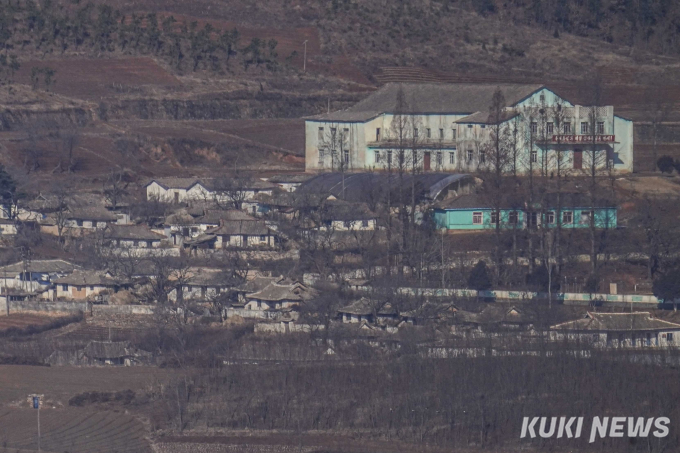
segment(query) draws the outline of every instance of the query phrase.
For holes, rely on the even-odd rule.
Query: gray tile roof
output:
[[[588,312],[585,318],[567,322],[551,326],[551,329],[556,330],[583,331],[644,331],[667,330],[680,330],[680,324],[670,322],[653,318],[649,312],[625,313],[600,313]]]
[[[401,89],[404,94],[405,102],[407,106],[402,113],[469,114],[488,109],[491,104],[493,94],[498,87],[503,93],[507,105],[512,106],[540,89],[543,85],[505,84],[425,84],[403,83],[388,83],[368,97],[346,110],[319,115],[308,118],[312,120],[331,121],[365,121],[384,113],[397,113],[397,95]]]
[[[113,278],[103,271],[89,270],[77,270],[67,276],[59,278],[53,281],[56,284],[66,284],[80,286],[115,286],[127,284],[127,283]]]
[[[188,189],[200,180],[198,179],[200,178],[192,177],[187,178],[183,177],[167,177],[163,178],[156,178],[148,181],[145,187],[155,182],[165,188],[170,189]]]
[[[109,239],[120,239],[143,240],[161,240],[166,239],[166,236],[152,231],[145,225],[120,225],[110,224],[105,231],[105,237]]]
[[[248,293],[254,293],[260,291],[270,284],[272,283],[279,282],[283,280],[283,276],[270,277],[262,276],[256,276],[255,278],[245,283],[237,288],[238,291]]]
[[[218,235],[267,235],[271,233],[271,231],[266,225],[265,221],[235,220],[233,221],[229,220],[227,221],[223,221],[221,225],[213,229],[207,230],[205,234]]]
[[[53,260],[31,260],[28,264],[28,271],[35,273],[58,274],[64,274],[72,272],[80,267],[67,261],[57,259]],[[12,278],[20,273],[24,271],[24,262],[18,262],[16,263],[0,267],[0,277],[7,275],[7,277]]]
[[[301,295],[295,292],[296,285],[283,285],[276,283],[271,283],[258,292],[245,295],[247,299],[252,299],[277,302],[278,301],[288,300],[293,301],[300,301],[303,299]]]

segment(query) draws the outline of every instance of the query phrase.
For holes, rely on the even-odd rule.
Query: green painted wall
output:
[[[495,228],[495,223],[491,223],[491,214],[493,210],[488,208],[475,209],[437,210],[434,213],[435,222],[438,228],[445,228],[451,230],[478,230],[491,229]],[[600,229],[617,227],[617,208],[598,208],[594,210],[596,227]],[[571,208],[562,210],[562,212],[572,212],[572,223],[562,223],[562,228],[589,228],[589,222],[586,217],[582,219],[582,213],[587,212],[592,210],[585,208]],[[501,223],[503,228],[513,228],[513,225],[509,223],[509,215],[512,210],[501,210]],[[518,211],[519,228],[524,228],[526,217],[526,213],[522,211]],[[482,212],[482,224],[473,224],[473,212]],[[556,223],[546,225],[549,227],[555,227]],[[544,217],[542,223],[546,224]]]

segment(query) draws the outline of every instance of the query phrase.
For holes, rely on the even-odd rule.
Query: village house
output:
[[[540,226],[554,229],[558,224],[563,228],[590,228],[591,216],[594,216],[595,227],[599,229],[613,229],[617,227],[617,208],[614,204],[602,199],[597,200],[593,206],[588,195],[579,193],[563,193],[561,200],[561,207],[558,206],[556,194],[548,194],[545,198],[545,208],[535,204],[532,209],[520,200],[513,202],[505,198],[500,206],[494,207],[489,197],[478,194],[470,194],[442,201],[435,206],[434,219],[437,227],[449,230],[487,230],[496,228],[497,214],[499,227],[510,229],[515,228],[522,229]]]
[[[588,156],[595,151],[598,167],[611,168],[618,173],[631,173],[633,169],[633,121],[614,114],[613,106],[582,106],[574,104],[542,85],[507,84],[503,85],[465,84],[389,83],[347,110],[317,115],[306,120],[305,171],[357,171],[394,169],[396,164],[395,149],[415,150],[415,160],[423,171],[453,171],[474,172],[489,165],[490,157],[486,155],[490,137],[491,125],[498,122],[503,133],[517,138],[516,149],[520,150],[518,165],[521,174],[528,171],[530,163],[549,162],[553,168],[558,149],[563,157],[563,168],[569,168],[576,172],[588,167]],[[492,121],[489,112],[494,94],[499,88],[505,100],[501,118]]]
[[[65,226],[73,233],[80,229],[80,233],[100,229],[105,229],[108,225],[118,223],[118,216],[110,212],[103,206],[90,205],[81,207],[77,206],[73,208],[69,207],[68,212],[65,214],[66,218]]]
[[[144,225],[112,225],[108,226],[104,232],[104,237],[105,241],[109,246],[121,249],[156,249],[161,247],[166,239],[165,235],[153,231],[148,227]]]
[[[550,338],[554,341],[570,341],[581,342],[598,347],[611,348],[640,348],[673,347],[680,345],[680,324],[673,323],[652,317],[649,312],[624,313],[604,313],[588,312],[584,318],[555,325],[550,327]]]
[[[168,300],[178,300],[178,289],[181,290],[181,300],[193,299],[198,300],[208,300],[228,292],[240,283],[239,279],[232,275],[227,274],[221,270],[217,269],[193,269],[190,276],[183,282],[180,288],[173,289],[168,296]]]
[[[205,233],[209,230],[217,228],[222,221],[256,221],[257,219],[240,210],[201,210],[202,214],[197,216],[192,215],[189,209],[183,209],[165,218],[164,227],[165,233],[170,239],[172,245],[182,246],[186,240],[193,240]]]
[[[67,261],[56,259],[54,260],[36,260],[22,261],[12,264],[0,267],[0,288],[13,288],[28,292],[38,292],[46,289],[52,284],[55,279],[69,275],[80,267]]]
[[[369,298],[362,297],[362,298],[338,310],[338,315],[343,323],[367,323],[371,324],[375,323],[379,324],[383,324],[390,321],[397,321],[399,317],[397,312],[390,303],[382,304],[373,303]]]
[[[451,328],[451,332],[455,334],[471,332],[475,332],[486,333],[504,331],[532,331],[534,324],[534,320],[521,309],[517,307],[496,303],[487,304],[480,312],[474,312],[462,310],[457,310],[454,315]]]
[[[298,282],[288,282],[282,281],[278,283],[272,282],[261,290],[256,292],[245,295],[245,309],[262,311],[265,310],[280,310],[289,309],[298,306],[306,297],[310,295],[309,291],[305,286]]]
[[[221,179],[177,178],[158,178],[152,180],[145,185],[147,200],[156,200],[169,203],[214,202],[223,206],[232,205],[240,205],[235,207],[251,212],[257,209],[257,203],[251,202],[257,194],[264,193],[270,194],[278,187],[274,184],[257,178],[243,178],[235,179],[225,178]]]
[[[281,282],[284,280],[284,276],[266,276],[258,275],[233,289],[237,294],[238,300],[244,307],[247,301],[246,295],[259,292],[271,284]]]
[[[128,289],[132,286],[132,282],[115,278],[109,273],[105,271],[87,270],[76,270],[71,274],[54,280],[55,290],[57,299],[77,300],[92,300],[105,293],[112,294],[124,289]]]
[[[264,221],[240,220],[222,220],[220,226],[212,229],[206,230],[204,234],[198,236],[196,239],[184,242],[185,249],[196,251],[201,249],[206,250],[214,250],[230,248],[258,249],[265,248],[273,248],[277,246],[279,241],[276,233],[268,227]]]

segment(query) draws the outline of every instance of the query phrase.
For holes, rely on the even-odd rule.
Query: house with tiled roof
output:
[[[312,292],[304,285],[298,282],[272,282],[259,291],[251,293],[245,295],[245,310],[276,310],[289,309],[300,305]]]
[[[583,318],[554,325],[550,327],[550,338],[555,341],[580,342],[598,347],[632,348],[680,347],[680,324],[667,321],[653,317],[649,312],[619,313],[607,313],[587,312]]]
[[[109,225],[104,232],[104,239],[107,244],[112,247],[124,249],[153,249],[160,248],[168,237],[160,233],[153,231],[146,225]]]
[[[104,292],[111,293],[115,293],[123,289],[127,289],[132,286],[132,282],[115,278],[109,273],[105,271],[91,270],[77,270],[69,275],[55,279],[53,282],[55,285],[57,298],[71,300],[92,299]]]

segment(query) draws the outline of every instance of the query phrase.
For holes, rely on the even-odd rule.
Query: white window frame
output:
[[[546,214],[546,223],[551,225],[554,224],[555,224],[555,211],[548,211]]]
[[[554,123],[552,122],[547,122],[546,125],[546,134],[550,134],[550,135],[554,133]]]
[[[597,134],[603,135],[605,132],[605,123],[603,122],[597,122],[596,129],[597,127]]]
[[[585,135],[589,134],[589,124],[586,120],[586,122],[581,122],[581,135]]]
[[[468,149],[467,152],[467,162],[472,162],[474,158],[474,150],[470,149]]]
[[[530,159],[531,163],[537,163],[538,161],[538,154],[537,150],[532,150],[530,154]]]
[[[473,225],[482,225],[483,223],[483,212],[479,211],[473,211],[472,216],[472,221]]]
[[[564,122],[563,127],[563,132],[565,135],[570,134],[572,133],[571,124],[571,122]]]
[[[562,224],[568,225],[573,224],[573,211],[562,211]],[[568,220],[567,221],[567,216],[570,219]]]
[[[454,152],[453,150],[449,152],[449,163],[450,165],[454,165],[455,163],[455,150]]]
[[[380,151],[375,149],[374,154],[375,163],[378,164],[381,162],[381,158]]]

